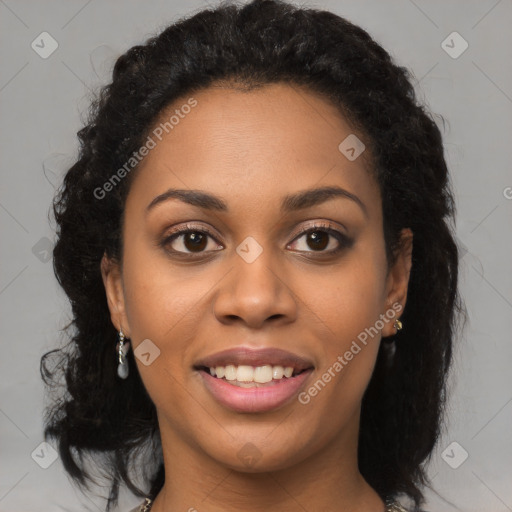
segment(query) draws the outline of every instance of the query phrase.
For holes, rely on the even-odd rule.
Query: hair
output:
[[[404,328],[394,339],[393,351],[383,342],[362,403],[358,455],[359,469],[366,480],[383,499],[403,495],[412,501],[416,512],[425,501],[423,489],[430,485],[425,466],[442,431],[447,392],[447,381],[458,317],[465,310],[458,291],[458,251],[453,233],[455,209],[440,131],[428,110],[418,103],[408,70],[395,64],[389,54],[362,29],[334,13],[310,8],[300,8],[279,0],[255,0],[242,6],[227,2],[179,20],[142,44],[131,48],[116,60],[111,83],[103,87],[90,106],[89,118],[78,134],[80,149],[76,162],[70,167],[53,201],[53,211],[58,228],[53,258],[55,276],[71,302],[73,320],[63,328],[69,343],[41,356],[41,374],[45,384],[53,390],[65,378],[65,392],[45,413],[45,440],[56,438],[64,468],[81,488],[94,480],[82,457],[95,455],[94,464],[105,472],[111,482],[106,511],[117,503],[122,482],[137,496],[157,496],[165,477],[156,410],[138,373],[132,350],[126,355],[131,374],[124,380],[117,378],[115,346],[118,334],[110,318],[100,267],[102,256],[122,262],[122,226],[125,201],[137,166],[102,200],[94,192],[133,156],[167,106],[181,98],[221,82],[249,90],[275,83],[303,86],[333,104],[361,135],[372,158],[372,173],[380,187],[387,261],[390,268],[400,245],[400,230],[410,227],[414,237],[407,303],[401,318]],[[142,489],[129,470],[132,466],[144,470]],[[50,369],[46,359],[59,355],[58,363]]]

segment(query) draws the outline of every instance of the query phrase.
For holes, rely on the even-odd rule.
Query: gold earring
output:
[[[401,330],[403,326],[401,321],[398,319],[396,319],[393,325],[395,329],[397,332]]]

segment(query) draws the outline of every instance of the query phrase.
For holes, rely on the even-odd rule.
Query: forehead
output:
[[[154,145],[137,169],[130,195],[147,204],[157,195],[170,188],[207,190],[216,195],[226,197],[246,208],[286,195],[293,191],[322,186],[339,185],[373,203],[379,195],[378,187],[368,171],[369,163],[368,153],[364,152],[354,160],[350,160],[340,149],[347,137],[361,138],[342,115],[337,108],[319,96],[301,87],[278,83],[247,91],[219,86],[210,87],[175,101],[163,111],[149,133]]]

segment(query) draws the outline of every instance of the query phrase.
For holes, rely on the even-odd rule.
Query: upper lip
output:
[[[244,346],[218,352],[202,359],[195,364],[195,368],[225,366],[231,364],[237,366],[242,365],[255,366],[270,365],[274,366],[293,367],[296,372],[308,369],[314,367],[312,361],[298,355],[281,349],[275,348],[252,349]]]

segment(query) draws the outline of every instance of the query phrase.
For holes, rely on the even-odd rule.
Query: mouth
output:
[[[280,408],[290,401],[292,397],[296,395],[314,369],[312,362],[294,354],[278,349],[270,349],[256,350],[243,347],[218,353],[203,360],[194,365],[194,369],[199,373],[206,388],[214,399],[223,406],[237,412],[246,413],[264,412]]]

